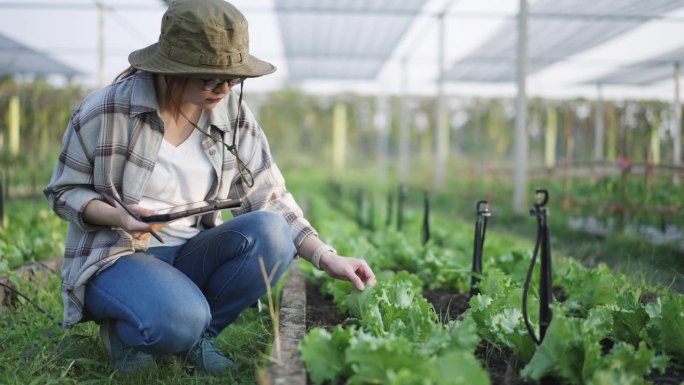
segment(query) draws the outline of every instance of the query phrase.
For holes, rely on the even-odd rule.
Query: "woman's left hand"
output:
[[[376,283],[375,275],[372,270],[365,260],[356,258],[340,256],[331,251],[326,253],[321,257],[320,264],[320,268],[333,278],[346,280],[351,282],[356,289],[360,291],[364,290],[366,283],[374,287]]]

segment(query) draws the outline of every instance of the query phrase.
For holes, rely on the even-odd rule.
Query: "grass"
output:
[[[0,314],[0,384],[226,384],[254,384],[259,382],[259,375],[269,362],[274,330],[272,319],[266,306],[261,312],[256,308],[248,308],[227,328],[217,337],[216,346],[236,363],[235,369],[227,377],[219,378],[195,374],[189,366],[181,365],[176,357],[168,356],[157,360],[157,368],[142,371],[127,377],[119,376],[110,363],[99,336],[99,327],[92,322],[79,324],[70,329],[62,329],[55,320],[61,320],[62,302],[60,291],[61,280],[58,274],[46,272],[45,278],[38,283],[23,281],[13,270],[33,260],[42,260],[61,254],[66,233],[66,222],[60,220],[50,210],[46,201],[38,199],[13,199],[5,202],[5,227],[0,229],[0,274],[8,275],[17,289],[50,314],[54,321],[20,297],[15,308]],[[282,291],[284,279],[280,279],[271,293],[276,299]],[[266,304],[266,297],[261,301]]]
[[[63,253],[67,229],[67,223],[54,214],[46,200],[37,198],[31,199],[16,199],[12,198],[4,202],[4,226],[0,228],[0,274],[24,265],[33,260],[44,260]]]
[[[236,369],[223,379],[195,374],[191,367],[182,365],[175,357],[167,356],[157,360],[157,368],[142,371],[126,377],[118,375],[110,363],[100,339],[98,326],[91,322],[79,324],[70,329],[63,329],[24,300],[20,299],[16,308],[0,315],[0,384],[162,384],[257,384],[257,373],[267,364],[272,338],[272,327],[270,315],[265,311],[260,312],[255,308],[249,308],[239,316],[235,323],[228,327],[217,339],[217,347],[228,355],[236,364]],[[20,280],[16,276],[11,279],[18,289],[56,318],[61,319],[60,277],[51,273],[41,285]]]

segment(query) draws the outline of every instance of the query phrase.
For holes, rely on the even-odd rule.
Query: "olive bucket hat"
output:
[[[174,0],[162,18],[160,38],[157,43],[131,53],[128,58],[131,66],[137,69],[153,73],[184,76],[198,78],[244,77],[258,77],[275,72],[276,67],[249,54],[248,24],[243,14],[231,4],[223,0]]]

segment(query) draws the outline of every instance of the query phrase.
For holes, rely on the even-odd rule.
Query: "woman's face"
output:
[[[204,110],[211,110],[225,97],[230,93],[232,86],[240,83],[240,81],[228,79],[200,79],[190,78],[185,89],[184,96],[185,101],[195,105]]]

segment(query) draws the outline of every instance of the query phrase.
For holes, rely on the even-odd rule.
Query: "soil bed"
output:
[[[331,332],[334,326],[343,324],[349,315],[341,313],[333,302],[332,296],[323,295],[320,290],[319,286],[306,281],[306,328],[307,332],[316,327],[321,327]]]

